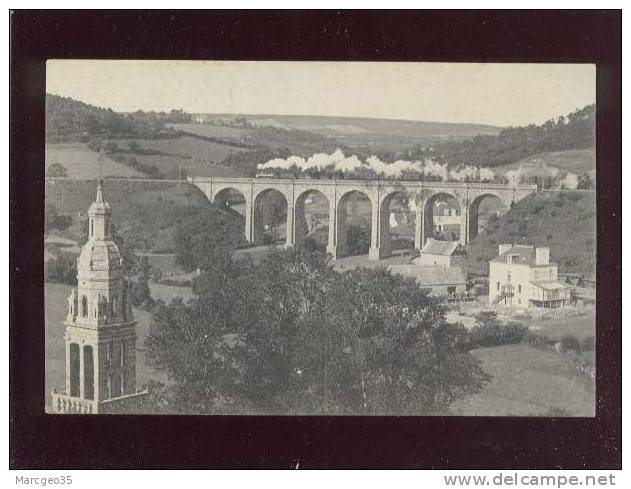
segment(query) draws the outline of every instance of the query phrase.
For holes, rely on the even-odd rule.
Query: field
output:
[[[595,416],[595,387],[593,382],[579,376],[567,356],[537,349],[524,345],[508,345],[498,347],[477,349],[471,352],[480,361],[483,370],[492,376],[492,380],[478,393],[457,401],[450,407],[449,414],[471,416],[477,415],[492,416],[530,416],[553,415],[560,413],[571,416]]]
[[[207,137],[231,139],[235,141],[264,146],[272,149],[287,148],[294,154],[307,155],[315,152],[332,151],[337,146],[343,146],[365,157],[372,152],[387,151],[398,152],[418,144],[429,145],[448,140],[460,140],[480,134],[496,134],[500,131],[498,127],[474,124],[454,124],[414,121],[343,117],[276,115],[264,115],[219,114],[207,116],[215,120],[234,120],[238,118],[245,119],[251,127],[231,127],[218,124],[169,124],[175,129]]]
[[[67,170],[69,178],[84,179],[94,179],[99,177],[99,153],[92,151],[83,143],[56,143],[56,144],[45,144],[45,168],[54,163],[58,163],[64,166]],[[102,172],[103,176],[111,176],[133,178],[143,178],[144,174],[112,160],[105,156],[102,161]]]
[[[72,287],[68,285],[45,283],[45,389],[47,404],[50,400],[49,396],[53,388],[60,390],[65,390],[65,346],[63,337],[65,327],[63,323],[66,315],[67,299]],[[134,310],[135,318],[137,322],[136,332],[138,336],[136,344],[137,352],[136,374],[137,388],[140,389],[150,381],[155,380],[164,382],[166,378],[146,365],[142,350],[145,338],[149,332],[151,321],[149,313],[139,310]]]
[[[306,130],[331,133],[343,133],[347,134],[356,133],[392,133],[411,136],[418,135],[464,136],[479,134],[495,134],[499,132],[500,128],[493,126],[478,124],[430,122],[395,119],[387,119],[354,117],[298,115],[242,114],[208,114],[209,119],[222,120],[233,120],[237,118],[242,118],[254,125],[272,125],[291,129]],[[180,128],[178,124],[169,124],[172,126]]]
[[[190,133],[205,137],[222,138],[236,140],[243,140],[253,130],[245,128],[237,128],[219,125],[207,124],[166,124],[176,130]]]
[[[126,158],[134,158],[140,163],[146,165],[155,165],[166,177],[174,179],[178,177],[178,168],[182,168],[188,176],[240,176],[239,170],[220,164],[224,159],[234,153],[247,151],[247,148],[241,148],[184,136],[180,138],[166,139],[134,139],[141,150],[153,150],[164,154],[127,153],[129,140],[116,140],[118,148],[122,149]],[[45,164],[46,168],[53,162],[59,163],[67,169],[68,177],[75,179],[97,178],[99,174],[99,153],[91,150],[84,143],[58,143],[45,145]],[[132,178],[144,178],[148,175],[115,161],[106,156],[103,160],[103,175]]]
[[[183,133],[181,137],[165,139],[114,139],[124,158],[134,157],[139,163],[148,166],[154,165],[167,178],[177,178],[179,168],[184,169],[187,176],[242,176],[254,159],[269,151],[281,151],[305,157],[320,152],[331,152],[341,146],[348,154],[355,153],[362,158],[381,151],[399,152],[418,144],[430,145],[443,140],[460,140],[480,134],[496,134],[500,128],[473,124],[449,124],[412,121],[333,117],[216,115],[217,119],[245,118],[250,125],[246,127],[234,127],[218,124],[167,124],[172,128]],[[95,178],[98,174],[98,152],[92,151],[83,143],[55,143],[46,145],[45,167],[55,161],[66,167],[70,178]],[[143,178],[147,175],[106,157],[103,166],[104,175]],[[225,164],[229,156],[244,152],[251,153],[241,165]],[[128,144],[133,141],[138,145],[139,151],[132,151]],[[161,154],[143,154],[143,150],[153,150]],[[201,138],[211,138],[215,140],[205,140]]]
[[[541,327],[540,332],[551,339],[560,339],[566,335],[573,335],[582,340],[588,337],[594,337],[596,330],[596,321],[595,312],[591,311],[590,313],[578,316],[554,318],[538,323]]]
[[[232,148],[231,143],[238,146],[233,148],[249,151],[262,150],[289,150],[290,153],[305,156],[320,152],[332,152],[342,143],[334,138],[322,134],[300,130],[296,127],[287,127],[270,119],[259,126],[253,123],[253,127],[238,128],[209,124],[184,124],[170,125],[178,130],[205,137],[218,139],[217,143],[227,141],[226,147]],[[240,149],[238,145],[246,145]]]
[[[154,164],[164,173],[171,171],[179,165],[183,167],[189,176],[206,176],[217,175],[211,169],[209,162],[216,164],[222,161],[231,154],[249,150],[244,148],[221,144],[192,137],[183,136],[178,138],[168,139],[147,139],[121,140],[117,141],[118,147],[127,149],[130,141],[135,141],[141,150],[149,149],[164,153],[164,155],[145,155],[139,154],[133,155],[140,161],[147,164]]]

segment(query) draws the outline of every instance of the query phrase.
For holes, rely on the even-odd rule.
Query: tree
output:
[[[213,206],[209,208],[201,209],[197,212],[187,213],[177,227],[175,237],[175,249],[177,262],[187,270],[194,270],[215,262],[216,257],[223,257],[231,253],[234,248],[245,243],[245,237],[241,227],[242,217]]]
[[[59,214],[58,210],[54,204],[48,201],[45,206],[45,230],[46,234],[53,229],[62,230],[66,229],[72,225],[72,220],[71,216]]]
[[[60,251],[55,257],[48,260],[45,269],[46,282],[52,282],[76,285],[77,281],[77,259],[76,255],[70,252]]]
[[[130,140],[128,143],[129,150],[133,153],[137,153],[140,149],[140,144],[135,140]]]
[[[139,271],[136,282],[132,282],[131,289],[131,296],[132,304],[147,309],[152,308],[154,304],[149,285],[149,280],[151,269],[147,256],[142,256],[139,267]]]
[[[67,169],[62,165],[56,162],[52,162],[48,167],[46,172],[46,176],[51,177],[67,178]]]
[[[570,351],[581,352],[581,345],[580,341],[576,336],[572,335],[564,335],[560,340],[562,351]]]
[[[485,327],[494,326],[497,322],[497,312],[490,310],[483,310],[478,313],[474,316],[476,321],[476,325],[480,327]]]
[[[370,247],[370,241],[369,228],[356,224],[352,224],[348,226],[347,237],[347,242],[350,254],[367,254]]]
[[[593,188],[593,182],[589,174],[590,173],[584,173],[578,176],[578,180],[577,189],[589,189]]]
[[[137,271],[138,264],[133,247],[127,243],[119,232],[115,223],[111,223],[111,231],[112,239],[117,245],[122,261],[123,272],[127,277],[134,275]],[[85,226],[87,227],[87,221]],[[86,232],[87,235],[87,228]]]
[[[108,141],[103,144],[103,149],[106,154],[112,154],[116,152],[118,148],[118,144],[114,141]]]
[[[185,304],[181,301],[156,305],[152,328],[145,343],[148,359],[157,368],[166,371],[175,384],[168,395],[170,407],[195,413],[228,412],[356,414],[443,412],[454,399],[479,389],[486,378],[474,358],[463,350],[464,328],[446,323],[443,306],[421,292],[414,281],[381,269],[362,269],[343,273],[334,270],[331,260],[325,253],[302,251],[272,252],[257,265],[224,257],[206,268],[195,284],[196,298]]]

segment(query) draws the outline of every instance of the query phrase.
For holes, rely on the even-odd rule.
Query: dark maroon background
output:
[[[538,468],[621,468],[621,11],[316,11],[216,12],[164,11],[16,11],[11,14],[11,52],[10,233],[11,245],[10,346],[10,464],[11,468],[290,468],[300,461],[300,468]],[[306,60],[545,62],[584,62],[597,64],[598,252],[597,309],[597,418],[339,417],[251,417],[47,416],[44,411],[44,326],[43,283],[43,191],[45,59],[51,58]]]

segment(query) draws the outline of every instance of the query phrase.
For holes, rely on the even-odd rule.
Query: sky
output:
[[[177,108],[193,113],[348,116],[443,122],[476,123],[504,126],[539,124],[553,117],[564,115],[595,101],[595,66],[590,64],[508,64],[478,63],[306,62],[145,61],[84,60],[49,60],[47,64],[47,92],[76,99],[91,104],[123,112],[141,110],[169,111]]]

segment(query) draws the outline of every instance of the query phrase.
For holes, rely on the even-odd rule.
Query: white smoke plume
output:
[[[291,156],[285,159],[279,158],[270,160],[265,163],[259,164],[257,168],[262,171],[267,170],[282,170],[287,171],[294,170],[305,171],[309,170],[318,171],[326,170],[351,174],[363,171],[387,178],[400,178],[407,174],[414,173],[444,181],[454,180],[459,181],[464,181],[468,179],[474,181],[494,181],[495,175],[491,169],[472,166],[465,166],[457,170],[450,171],[445,164],[441,164],[432,160],[416,161],[398,160],[392,163],[383,162],[378,157],[373,155],[362,161],[355,155],[345,156],[340,148],[330,154],[318,153],[313,155],[307,159],[297,156]]]
[[[567,174],[564,179],[562,179],[559,183],[560,188],[575,190],[578,186],[578,177],[576,174],[572,173],[567,173]]]
[[[573,190],[577,188],[578,184],[578,178],[576,174],[569,172],[564,175],[558,168],[545,166],[534,170],[528,167],[520,166],[520,168],[506,172],[505,176],[511,185],[526,184],[533,184],[538,182],[547,188],[558,189],[568,189]]]
[[[521,183],[522,175],[521,168],[517,170],[511,170],[506,172],[505,176],[510,184],[512,185],[516,185]]]

